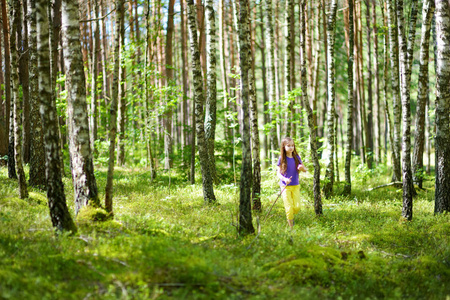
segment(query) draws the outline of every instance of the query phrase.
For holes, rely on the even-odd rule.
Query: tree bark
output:
[[[200,62],[200,54],[198,44],[195,6],[194,5],[193,0],[188,0],[188,16],[190,39],[191,46],[192,66],[194,85],[195,117],[196,122],[197,144],[201,168],[202,178],[203,194],[205,202],[211,203],[216,201],[213,188],[213,179],[209,170],[208,151],[206,144],[204,126],[204,112],[203,108],[204,104],[203,85],[202,72]]]
[[[10,43],[11,65],[12,94],[14,101],[14,144],[15,164],[16,172],[18,177],[19,193],[20,198],[23,199],[28,198],[28,192],[25,175],[23,167],[22,156],[22,117],[23,103],[19,93],[19,52],[18,54],[19,44],[17,39],[18,31],[20,30],[21,16],[20,0],[11,0],[10,5],[11,24]]]
[[[95,153],[95,141],[97,140],[98,124],[98,119],[99,115],[98,108],[98,93],[97,89],[98,79],[98,63],[100,51],[100,30],[99,9],[99,5],[98,0],[93,0],[94,12],[94,16],[95,20],[93,23],[93,31],[94,35],[92,48],[91,79],[91,91],[90,128],[91,145]]]
[[[373,153],[375,158],[378,163],[382,163],[381,150],[381,117],[382,113],[381,111],[380,92],[380,88],[379,71],[380,67],[378,54],[379,52],[378,35],[377,20],[376,5],[376,1],[372,0],[372,31],[374,38],[374,72],[373,76],[374,82],[374,102],[376,106],[375,115],[375,119],[376,123],[374,127],[375,142],[374,147]]]
[[[215,57],[216,48],[215,12],[213,0],[206,0],[206,41],[207,63],[207,89],[205,129],[205,136],[207,144],[211,175],[216,183],[218,182],[216,171],[215,154],[215,147],[216,121],[217,84],[216,83],[216,55]]]
[[[373,138],[374,134],[373,115],[373,98],[372,81],[373,77],[372,68],[372,52],[371,47],[372,43],[371,38],[372,29],[370,23],[370,6],[369,0],[365,0],[366,12],[367,41],[367,51],[368,55],[367,60],[368,82],[368,86],[367,91],[368,91],[367,108],[367,126],[365,129],[367,133],[366,143],[367,165],[369,169],[373,169],[374,147],[374,143]]]
[[[354,2],[353,0],[348,0],[348,7],[349,9],[348,14],[349,34],[348,32],[349,40],[347,70],[348,77],[347,88],[347,135],[346,153],[345,160],[345,182],[343,194],[347,195],[351,195],[351,162],[352,154],[353,132],[353,104],[354,100],[353,95],[354,94],[353,87],[353,71],[354,49]]]
[[[69,147],[71,159],[72,177],[74,189],[75,209],[76,215],[82,207],[89,205],[96,207],[100,206],[97,184],[95,179],[89,127],[89,123],[86,98],[86,84],[81,47],[80,29],[78,16],[79,12],[78,2],[75,0],[63,0],[62,4],[62,26],[65,68],[67,76],[66,83],[68,90],[67,102],[69,129]]]
[[[30,115],[30,122],[33,129],[31,137],[30,162],[29,177],[29,185],[45,187],[46,183],[45,174],[45,164],[41,163],[45,160],[45,156],[43,136],[43,128],[39,113],[38,75],[37,70],[37,66],[38,60],[36,44],[37,43],[36,28],[36,5],[35,1],[27,1],[28,14],[28,23],[29,43],[28,47],[30,55],[29,66],[30,94],[30,104],[31,108]]]
[[[399,65],[398,56],[399,52],[398,45],[398,26],[395,13],[396,9],[395,0],[387,0],[387,10],[389,34],[390,51],[391,73],[392,94],[393,104],[393,113],[394,117],[393,136],[394,145],[393,158],[393,174],[392,181],[401,181],[401,166],[400,161],[401,155],[400,148],[401,150],[400,135],[400,123],[401,111],[399,98],[400,94],[399,85]]]
[[[121,29],[124,18],[123,16],[124,12],[124,7],[123,0],[116,0],[116,10],[115,25],[116,27],[114,49],[114,68],[113,73],[112,96],[110,110],[109,143],[109,157],[107,179],[105,190],[105,208],[109,213],[113,213],[113,176],[114,170],[115,148],[115,142],[117,130],[117,114],[119,90],[119,75],[121,55]]]
[[[117,135],[117,161],[118,165],[123,166],[125,163],[125,147],[126,125],[126,119],[127,115],[126,111],[127,107],[126,98],[126,69],[124,61],[124,57],[122,54],[123,50],[121,49],[120,61],[120,66],[118,88],[118,106]],[[124,18],[125,14],[125,10],[123,7],[122,10],[120,24],[120,29],[121,47],[125,47],[125,22]],[[125,6],[123,2],[122,7]],[[162,51],[160,51],[160,52],[162,56]]]
[[[76,228],[71,216],[67,207],[60,167],[60,145],[58,131],[58,126],[56,104],[52,95],[52,88],[50,72],[49,20],[48,15],[48,1],[42,0],[38,0],[36,3],[37,45],[38,53],[38,71],[40,110],[44,132],[44,143],[46,151],[46,159],[45,163],[46,167],[47,191],[47,195],[51,218],[53,226],[59,231],[67,231],[76,232]]]
[[[449,117],[450,105],[450,92],[449,88],[450,76],[450,5],[448,0],[436,0],[436,11],[435,9],[436,18],[437,57],[436,74],[437,78],[436,87],[436,162],[435,207],[435,213],[439,213],[450,212],[450,121]]]
[[[26,14],[27,8],[27,0],[23,0],[22,4],[19,8],[24,17],[18,22],[17,43],[21,46],[17,48],[19,52],[19,83],[22,87],[22,125],[22,142],[21,146],[23,161],[25,164],[30,162],[31,129],[30,124],[30,96],[29,75],[29,71],[28,67],[29,61],[28,36],[28,30]]]
[[[330,153],[325,175],[326,181],[323,187],[325,198],[329,198],[333,192],[334,176],[334,158],[333,158],[335,146],[334,121],[335,119],[335,60],[334,55],[335,33],[335,29],[337,5],[336,1],[332,0],[330,4],[330,11],[327,22],[327,97],[328,95],[327,104],[327,148]]]
[[[284,70],[285,74],[285,88],[284,95],[285,99],[289,101],[288,108],[286,114],[285,120],[286,124],[286,135],[293,137],[294,132],[292,130],[293,127],[294,107],[295,98],[293,96],[290,100],[289,93],[293,87],[291,84],[292,72],[294,66],[291,54],[291,50],[294,44],[293,41],[295,35],[291,35],[291,28],[294,21],[293,12],[294,14],[294,4],[293,0],[286,0],[285,14],[284,35],[286,45],[285,48]]]
[[[322,203],[320,189],[320,165],[317,151],[316,130],[315,132],[316,125],[314,121],[313,114],[311,107],[307,98],[306,62],[305,47],[305,14],[306,0],[301,0],[300,4],[301,6],[300,8],[302,12],[301,16],[301,31],[300,39],[301,47],[301,61],[302,69],[301,67],[302,97],[302,103],[306,110],[308,115],[308,125],[310,132],[310,137],[311,157],[313,161],[314,167],[314,178],[313,182],[314,202],[314,208],[316,215],[320,216],[323,214],[322,209]]]
[[[417,183],[420,189],[422,188],[423,176],[424,172],[423,165],[423,159],[425,139],[425,130],[427,130],[425,126],[426,105],[429,98],[429,76],[428,71],[430,32],[431,24],[431,20],[434,13],[435,5],[434,1],[430,0],[426,0],[423,4],[422,19],[422,25],[420,49],[420,63],[418,85],[417,105],[415,122],[416,128],[414,138],[413,163],[412,161],[413,171],[412,170],[413,177],[413,181]]]
[[[252,170],[252,164],[250,138],[249,105],[249,88],[250,80],[249,75],[251,72],[251,52],[249,40],[248,5],[247,0],[239,0],[240,5],[239,12],[239,29],[241,84],[242,114],[243,118],[242,127],[242,164],[240,184],[239,222],[239,233],[243,235],[254,233],[254,228],[252,223],[251,202]]]

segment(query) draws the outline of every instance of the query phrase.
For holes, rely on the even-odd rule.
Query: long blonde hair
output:
[[[296,169],[297,170],[298,166],[300,163],[299,156],[295,146],[295,144],[293,139],[289,137],[286,137],[282,139],[280,149],[280,158],[281,156],[280,165],[280,170],[282,174],[285,174],[287,169],[287,162],[285,146],[291,142],[293,142],[294,144],[294,150],[292,154],[295,161]]]

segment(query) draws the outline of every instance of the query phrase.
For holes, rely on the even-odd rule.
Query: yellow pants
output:
[[[287,219],[289,220],[293,220],[294,219],[294,215],[298,213],[300,209],[300,190],[299,185],[294,185],[296,186],[287,186],[282,195],[283,200]]]

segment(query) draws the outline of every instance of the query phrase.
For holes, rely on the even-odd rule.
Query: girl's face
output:
[[[292,154],[295,148],[294,146],[294,142],[292,141],[288,142],[285,146],[285,150],[288,157],[292,156]]]

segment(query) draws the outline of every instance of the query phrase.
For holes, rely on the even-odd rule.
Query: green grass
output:
[[[54,235],[44,192],[33,188],[28,199],[18,200],[17,182],[7,178],[7,169],[0,169],[0,299],[273,299],[379,299],[450,299],[450,215],[433,215],[434,203],[434,181],[428,181],[415,200],[413,222],[403,222],[400,216],[402,203],[401,190],[391,187],[366,192],[366,188],[389,182],[389,169],[380,167],[374,172],[361,169],[354,173],[352,197],[337,196],[323,200],[324,216],[320,218],[315,217],[312,202],[312,179],[309,174],[301,178],[302,209],[295,219],[294,232],[288,229],[281,200],[276,203],[268,219],[261,226],[260,235],[237,236],[238,189],[231,185],[221,185],[214,188],[219,205],[206,205],[203,201],[201,184],[189,185],[177,172],[171,172],[170,187],[168,174],[162,175],[152,182],[149,172],[141,170],[118,169],[115,173],[114,220],[103,222],[90,222],[83,218],[76,219],[79,231],[77,236]],[[261,223],[278,193],[276,181],[269,171],[263,174],[263,212],[260,217]],[[70,179],[64,178],[68,204],[73,214],[73,193]],[[96,173],[102,200],[107,172],[101,168]],[[342,191],[342,184],[336,184],[335,191]]]

